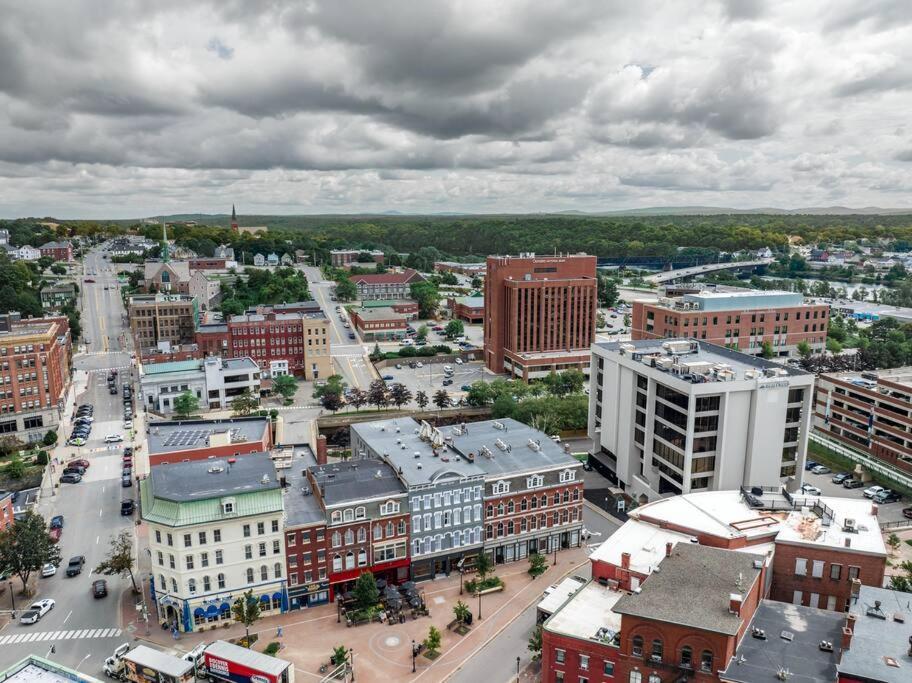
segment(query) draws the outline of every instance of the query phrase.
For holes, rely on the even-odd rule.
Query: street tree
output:
[[[389,396],[391,402],[398,408],[400,408],[411,401],[413,397],[409,389],[404,385],[400,383],[396,383],[391,386]]]
[[[772,359],[775,355],[775,351],[770,341],[763,341],[761,347],[761,356],[765,359]]]
[[[423,643],[429,654],[437,654],[441,646],[441,633],[433,624],[429,629],[428,635],[423,642]]]
[[[385,381],[381,379],[373,381],[370,385],[368,391],[368,403],[377,407],[378,411],[381,407],[385,407],[389,404],[388,391]]]
[[[528,641],[527,649],[532,653],[531,660],[536,661],[541,658],[542,650],[542,633],[543,629],[541,624],[538,624],[534,630]]]
[[[358,410],[368,402],[368,393],[359,388],[355,387],[350,390],[348,397],[348,403],[354,406]]]
[[[472,383],[466,397],[466,402],[471,406],[480,407],[486,405],[495,399],[495,393],[490,384],[484,381],[480,380]]]
[[[899,537],[896,533],[891,533],[887,540],[887,544],[891,549],[891,554],[895,555],[897,551],[901,545],[901,541]]]
[[[533,553],[529,555],[529,565],[528,572],[532,578],[536,578],[547,570],[547,558],[543,555],[539,553]]]
[[[617,285],[614,279],[603,276],[598,277],[598,298],[600,306],[607,308],[611,308],[617,303],[619,294]]]
[[[352,301],[357,299],[358,294],[356,285],[347,277],[342,277],[337,282],[335,289],[335,295],[338,300],[344,302]]]
[[[250,626],[260,619],[261,613],[259,600],[255,597],[252,590],[249,590],[240,597],[235,600],[232,606],[232,614],[236,622],[244,625],[246,636],[245,640],[248,648],[251,647],[249,632]]]
[[[22,518],[0,533],[0,563],[12,574],[19,576],[23,585],[23,591],[27,590],[28,580],[32,573],[39,570],[46,564],[60,565],[61,557],[60,549],[53,541],[48,532],[44,518],[28,510]]]
[[[282,396],[286,404],[290,403],[293,399],[296,393],[298,386],[297,379],[293,376],[289,374],[287,375],[280,375],[272,379],[273,390]]]
[[[344,407],[345,403],[341,396],[336,393],[325,393],[320,397],[321,406],[326,410],[328,410],[334,413]]]
[[[57,444],[58,436],[57,432],[53,430],[49,430],[44,436],[42,440],[42,445],[49,447],[55,446]]]
[[[493,566],[490,558],[488,554],[483,552],[478,554],[475,565],[476,571],[480,580],[483,581],[492,570]]]
[[[128,576],[132,582],[134,594],[139,592],[134,573],[135,561],[133,554],[133,538],[130,530],[124,529],[119,534],[111,537],[107,557],[94,569],[95,573],[111,576]]]
[[[410,289],[411,298],[418,304],[419,309],[418,316],[423,319],[435,317],[440,297],[437,287],[432,281],[423,281],[411,284]]]
[[[426,324],[422,324],[418,327],[416,335],[418,340],[426,340],[429,332],[429,328]]]
[[[369,359],[374,362],[380,361],[384,358],[384,354],[380,347],[379,348],[379,343],[375,342],[375,346],[369,355]]]
[[[362,573],[358,578],[353,589],[354,597],[359,609],[365,609],[377,604],[379,600],[380,594],[375,578],[372,572],[367,571]]]
[[[445,328],[445,336],[451,340],[464,335],[465,332],[463,320],[455,319],[448,322]]]
[[[415,400],[420,409],[423,411],[429,403],[429,398],[427,394],[423,391],[418,391],[415,395]]]
[[[181,418],[185,418],[195,413],[199,410],[199,400],[190,390],[184,392],[174,399],[174,404],[173,404],[175,415]]]
[[[242,394],[233,399],[230,404],[232,410],[235,415],[245,416],[249,414],[258,407],[258,401],[249,390],[245,390]]]
[[[802,358],[807,358],[811,355],[812,351],[811,347],[806,340],[801,340],[797,346],[797,350],[799,354]]]
[[[450,406],[452,402],[450,397],[448,393],[445,389],[439,389],[434,395],[433,401],[436,406],[441,410],[446,408]]]
[[[347,385],[341,375],[335,374],[327,378],[325,382],[315,387],[313,393],[313,398],[320,398],[325,393],[329,393],[344,394]]]

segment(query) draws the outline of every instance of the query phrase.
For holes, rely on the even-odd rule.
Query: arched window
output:
[[[533,496],[530,501],[530,505],[531,509],[536,509],[538,506],[538,500],[539,499],[534,496]]]
[[[342,521],[342,515],[341,511],[333,511],[331,517],[332,524],[333,523],[337,523]]]
[[[222,572],[217,575],[217,585],[219,589],[224,589],[225,587],[225,576]]]
[[[387,522],[386,531],[386,535],[387,537],[391,537],[393,536],[395,532],[394,525],[392,521],[388,521],[390,522]],[[455,511],[458,512],[458,510]]]
[[[540,501],[540,507],[546,507],[547,505],[547,497],[546,495],[542,495]]]
[[[651,658],[655,661],[661,661],[663,656],[663,643],[661,639],[654,639],[652,642],[651,654],[650,652]]]
[[[579,496],[580,494],[579,489],[575,489],[574,488],[572,497],[573,501],[577,501],[579,500]]]
[[[355,519],[364,519],[366,515],[366,510],[364,506],[360,506],[355,509]]]
[[[493,537],[493,525],[489,524],[485,526],[486,539],[492,539]]]
[[[493,517],[494,513],[494,508],[492,504],[488,504],[490,505],[487,505],[487,517],[489,518]]]
[[[261,582],[262,581],[267,581],[268,579],[268,569],[266,565],[262,565],[260,569]]]
[[[211,581],[209,576],[208,575],[203,577],[203,588],[204,592],[208,592],[207,593],[211,591]]]
[[[248,584],[252,584],[254,581],[254,571],[251,567],[246,570],[246,574],[247,582]]]
[[[365,549],[360,549],[358,553],[358,566],[367,566],[367,558]]]
[[[689,646],[684,646],[681,651],[680,658],[680,666],[684,668],[692,668],[692,648]]]
[[[274,578],[279,579],[282,577],[282,568],[281,563],[275,563],[274,568]]]
[[[333,555],[333,564],[332,564],[334,572],[338,572],[342,570],[342,557],[338,554]]]
[[[504,514],[504,507],[503,503],[499,503],[497,507],[497,513],[499,516]]]
[[[497,537],[502,537],[504,534],[504,524],[500,521],[497,525]]]
[[[701,670],[708,673],[712,672],[713,668],[713,653],[708,650],[704,650],[701,654]]]
[[[661,679],[659,675],[656,673],[651,673],[648,678],[648,683],[661,683]]]
[[[526,498],[522,498],[520,502],[520,511],[523,511],[522,512],[526,511],[528,506]]]
[[[345,562],[346,569],[353,569],[355,566],[355,557],[353,552],[349,551],[346,555]]]
[[[349,509],[346,509],[343,514],[343,517],[344,521],[348,522],[353,521],[354,517],[354,515],[353,510]]]
[[[632,648],[631,652],[633,656],[641,657],[643,654],[643,646],[644,642],[642,636],[634,636],[632,639]]]
[[[514,503],[511,499],[508,503],[507,508],[507,513],[510,514],[514,513],[515,509]]]
[[[373,540],[382,540],[382,528],[380,524],[376,524],[373,529]]]
[[[347,529],[345,533],[345,544],[348,545],[352,544],[354,541],[354,535],[352,530],[351,529]]]
[[[366,532],[364,527],[360,527],[358,530],[357,534],[358,542],[362,543],[366,541]]]
[[[332,535],[332,547],[339,547],[341,544],[341,538],[342,540],[341,534],[336,530]]]
[[[634,670],[629,673],[629,683],[642,683],[642,674],[638,671]]]

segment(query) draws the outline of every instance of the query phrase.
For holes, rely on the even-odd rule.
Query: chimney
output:
[[[851,546],[851,539],[850,537],[846,537],[844,540],[844,545],[846,548],[850,548]]]
[[[850,650],[851,643],[854,631],[854,627],[856,618],[855,614],[848,614],[846,618],[846,623],[842,630],[841,647],[841,653]]]
[[[630,569],[630,561],[631,557],[630,553],[626,552],[622,552],[621,557],[621,569]]]
[[[733,593],[730,596],[729,611],[733,614],[740,616],[743,598],[742,595]]]
[[[665,556],[670,557],[672,553],[673,546],[673,542],[666,542]]]
[[[316,450],[316,461],[318,465],[327,465],[327,441],[325,435],[320,435],[317,437]]]

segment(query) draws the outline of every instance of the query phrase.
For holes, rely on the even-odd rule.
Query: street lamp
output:
[[[416,673],[416,655],[417,657],[416,643],[413,638],[411,642],[412,644],[412,673]]]
[[[479,590],[477,594],[478,596],[478,621],[482,620],[481,603],[482,594],[480,590]]]
[[[349,648],[350,665],[351,681],[353,682],[355,680],[354,669],[354,657],[353,648]]]
[[[554,545],[554,551],[553,566],[556,566],[557,562],[557,554],[559,543],[560,542],[555,542]]]
[[[8,583],[9,591],[10,592],[11,606],[12,611],[15,613],[16,609],[15,600],[13,589],[13,583],[11,579]]]
[[[520,663],[521,659],[520,656],[516,656],[517,677],[517,683],[519,683],[520,677]]]

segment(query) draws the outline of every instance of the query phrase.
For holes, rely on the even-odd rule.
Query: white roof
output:
[[[181,677],[193,667],[193,663],[180,658],[151,648],[143,645],[139,645],[124,655],[124,659],[131,661],[138,665],[147,667],[176,678]]]
[[[589,556],[591,560],[605,562],[620,567],[622,560],[621,555],[625,552],[630,553],[630,569],[641,574],[650,574],[652,570],[666,556],[666,542],[675,545],[680,542],[691,543],[691,535],[665,529],[630,518],[620,529],[616,531]]]
[[[609,643],[614,634],[620,632],[621,624],[621,615],[612,611],[615,605],[626,593],[609,589],[591,581],[577,593],[545,622],[544,627],[548,631],[587,640],[604,640]],[[596,636],[601,629],[605,629],[602,636]]]
[[[558,584],[553,585],[546,589],[544,598],[539,603],[537,607],[538,609],[547,613],[552,614],[566,602],[568,598],[580,589],[587,581],[579,577],[571,576],[566,578]]]
[[[232,661],[261,672],[277,676],[290,667],[290,663],[284,660],[257,652],[243,647],[219,640],[206,647],[205,654]]]

